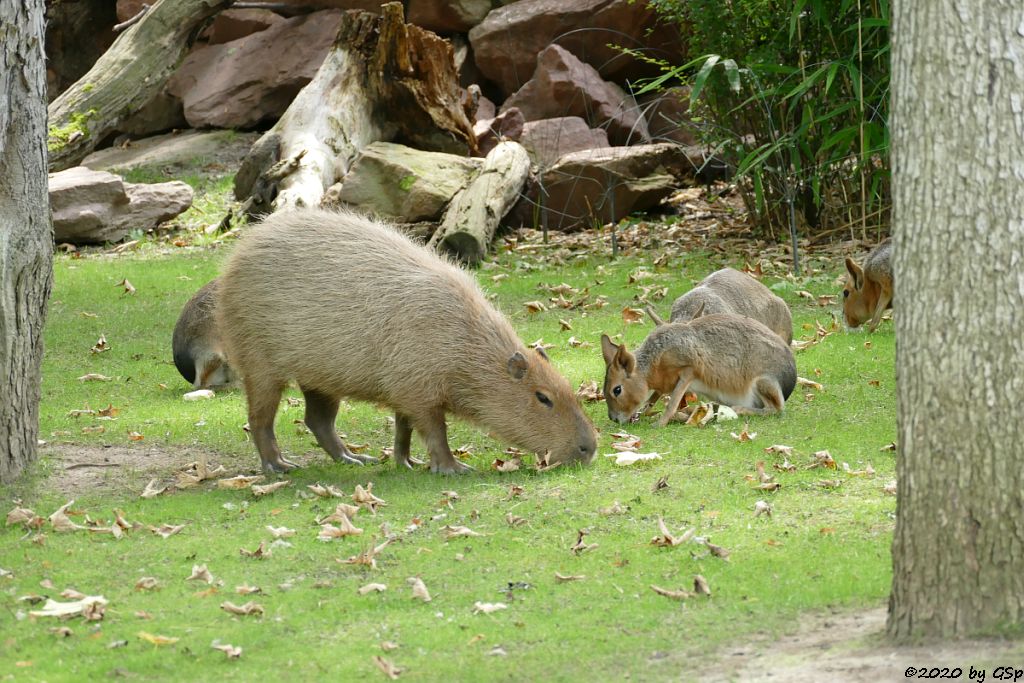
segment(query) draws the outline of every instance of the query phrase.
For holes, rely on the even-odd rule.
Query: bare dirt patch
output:
[[[1014,669],[1024,669],[1024,642],[994,639],[975,639],[896,647],[885,641],[886,609],[880,607],[866,610],[808,614],[801,618],[797,631],[779,638],[762,638],[746,644],[726,647],[705,659],[706,663],[698,667],[694,680],[716,683],[722,681],[807,683],[829,681],[856,683],[879,683],[885,681],[904,681],[918,677],[927,677],[935,668],[937,678],[944,667],[948,669],[947,678],[953,680],[979,680],[970,678],[971,667],[976,671],[985,669],[985,680],[995,680],[998,667],[1010,667],[1011,681]],[[952,675],[958,667],[963,672],[958,678]],[[907,676],[910,666],[916,671]]]

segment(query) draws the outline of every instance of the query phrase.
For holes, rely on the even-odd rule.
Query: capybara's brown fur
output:
[[[459,472],[468,468],[453,457],[447,442],[445,417],[448,412],[479,424],[517,446],[548,456],[549,462],[591,461],[596,449],[596,431],[580,407],[568,381],[554,369],[543,352],[526,349],[504,316],[488,302],[473,277],[390,227],[353,213],[305,209],[276,213],[248,231],[228,261],[222,275],[218,315],[229,358],[243,377],[249,408],[249,425],[266,471],[282,471],[296,466],[282,456],[273,433],[274,417],[286,382],[296,380],[306,399],[306,422],[321,446],[336,460],[358,463],[374,460],[350,453],[333,428],[341,397],[380,403],[395,410],[395,461],[410,466],[410,435],[414,428],[425,442],[433,472]]]
[[[843,306],[845,319],[848,326],[854,329],[870,319],[869,329],[872,333],[880,322],[884,311],[892,307],[893,293],[893,276],[891,263],[892,243],[887,239],[874,248],[865,260],[863,268],[850,258],[846,258],[847,276],[843,292],[844,299]]]
[[[172,352],[175,365],[184,378],[197,389],[226,387],[236,383],[237,376],[225,357],[215,315],[217,300],[218,281],[215,279],[200,289],[185,305],[176,324],[172,338]]]
[[[606,366],[604,390],[610,420],[622,423],[629,421],[646,400],[651,390],[657,395],[670,394],[668,406],[660,422],[663,427],[674,416],[687,389],[716,401],[731,406],[739,413],[768,414],[781,412],[796,383],[795,360],[791,349],[776,333],[752,318],[731,314],[714,314],[698,317],[688,322],[659,324],[648,336],[633,355],[624,344],[616,345],[606,335],[602,335],[602,350]]]
[[[692,289],[674,301],[671,313],[671,322],[689,322],[700,310],[705,315],[728,313],[750,317],[760,322],[778,334],[789,345],[792,340],[792,318],[790,309],[783,299],[774,294],[764,285],[749,275],[731,268],[724,268],[710,274]]]

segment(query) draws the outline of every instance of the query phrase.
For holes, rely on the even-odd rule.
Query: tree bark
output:
[[[44,47],[44,0],[0,0],[0,84],[0,398],[0,482],[11,482],[35,456],[37,446],[43,328],[52,279],[52,235],[47,189],[46,158],[46,111]]]
[[[972,2],[902,2],[893,5],[892,145],[894,180],[894,259],[897,351],[896,355],[899,441],[897,521],[893,545],[893,582],[887,631],[896,639],[956,637],[989,632],[1024,620],[1024,468],[1019,451],[1024,435],[1020,404],[1024,389],[1024,275],[1024,171],[1024,36],[1020,33],[1021,9],[1017,0],[976,0]]]
[[[451,200],[439,227],[430,242],[471,265],[475,265],[486,256],[490,243],[499,224],[516,202],[529,175],[530,159],[525,149],[518,142],[501,142],[489,153],[479,174]]]
[[[150,101],[162,88],[199,32],[203,22],[231,4],[231,0],[159,0],[150,8],[139,22],[121,34],[91,69],[49,105],[48,147],[50,155],[49,170],[62,170],[77,164],[123,121]]]

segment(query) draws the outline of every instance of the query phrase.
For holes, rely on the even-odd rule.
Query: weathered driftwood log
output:
[[[481,171],[475,179],[452,199],[442,220],[430,243],[472,265],[476,264],[485,256],[496,229],[501,221],[515,203],[528,177],[530,169],[530,159],[525,149],[517,142],[507,141],[498,144],[486,157]]]
[[[159,0],[130,28],[122,33],[86,74],[50,104],[48,110],[49,125],[48,134],[49,166],[51,171],[65,169],[76,165],[125,119],[142,107],[162,88],[185,52],[198,34],[203,22],[231,4],[231,0]]]
[[[255,144],[236,175],[235,194],[250,214],[261,214],[288,207],[319,205],[326,190],[342,178],[361,149],[378,140],[406,142],[419,148],[465,154],[475,149],[475,137],[461,104],[451,44],[424,30],[404,23],[401,2],[384,4],[381,14],[347,12],[333,47],[314,78],[298,95],[280,121]]]

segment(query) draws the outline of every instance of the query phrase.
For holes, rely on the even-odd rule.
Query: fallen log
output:
[[[430,242],[440,250],[451,253],[461,260],[471,265],[475,265],[484,258],[498,225],[516,202],[530,173],[530,159],[525,149],[517,142],[507,141],[499,143],[486,157],[481,172],[470,184],[456,195],[449,204],[441,223]]]
[[[159,0],[143,14],[137,22],[122,33],[86,74],[48,106],[48,132],[49,170],[56,171],[75,166],[122,122],[149,102],[162,88],[206,21],[231,4],[231,0]]]

